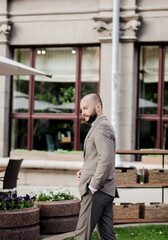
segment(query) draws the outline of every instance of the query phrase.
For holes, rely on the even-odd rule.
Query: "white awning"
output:
[[[51,75],[47,74],[36,69],[25,65],[15,61],[8,58],[2,57],[0,55],[0,75],[43,75],[48,77],[52,77]]]

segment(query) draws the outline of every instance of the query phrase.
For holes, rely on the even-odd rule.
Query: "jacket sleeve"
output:
[[[106,179],[113,173],[109,172],[112,171],[112,168],[115,172],[115,155],[113,151],[115,151],[115,137],[110,127],[106,125],[105,127],[102,125],[98,125],[95,133],[94,138],[95,145],[98,155],[98,162],[95,173],[90,182],[90,186],[96,189],[100,189]]]

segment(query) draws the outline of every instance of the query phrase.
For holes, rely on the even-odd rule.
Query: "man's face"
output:
[[[97,113],[93,103],[84,98],[83,100],[82,98],[81,105],[81,115],[86,119],[84,120],[88,123],[90,123],[94,122],[97,117]]]

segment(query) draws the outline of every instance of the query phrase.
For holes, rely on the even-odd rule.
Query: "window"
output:
[[[138,114],[137,118],[138,122],[138,137],[137,146],[139,149],[144,148],[159,148],[163,149],[167,148],[168,138],[167,124],[168,120],[168,57],[168,46],[161,45],[157,46],[153,45],[145,45],[140,47],[140,51],[139,82],[139,89],[138,110]]]
[[[33,133],[33,149],[39,150],[43,150],[46,149],[46,144],[47,146],[47,150],[49,151],[53,151],[59,149],[72,150],[74,147],[73,143],[74,141],[74,122],[71,120],[57,120],[51,119],[53,120],[47,119],[36,119],[34,120]]]
[[[28,113],[28,112],[29,104],[28,106],[29,100],[28,96],[29,92],[29,83],[30,77],[28,76],[23,76],[19,75],[21,76],[14,76],[13,79],[13,96],[12,109],[12,113]],[[30,63],[29,59],[30,57],[30,49],[16,49],[14,53],[15,60],[24,64],[29,65]]]
[[[80,115],[80,99],[85,95],[92,92],[98,93],[99,77],[99,53],[100,49],[97,45],[92,47],[58,47],[29,49],[27,48],[18,48],[14,50],[14,56],[15,60],[38,69],[52,75],[52,78],[48,78],[44,76],[13,76],[12,101],[12,108],[11,119],[12,123],[11,130],[11,150],[18,149],[53,151],[58,149],[73,150],[81,150],[83,147],[83,139],[89,126],[84,123]]]
[[[35,76],[35,85],[34,108],[34,112],[49,113],[74,113],[75,109],[75,93],[76,71],[76,54],[72,53],[73,49],[69,48],[45,48],[45,54],[38,54],[39,50],[37,52],[35,64],[36,68],[44,71],[48,73],[48,72],[53,76],[51,79],[44,76],[44,77],[39,76]]]
[[[158,94],[157,90],[158,90],[159,63],[158,59],[159,53],[159,47],[155,46],[151,47],[150,46],[146,47],[141,47],[141,51],[140,56],[141,56],[140,60],[140,64],[139,93],[139,114],[157,114],[158,104]]]

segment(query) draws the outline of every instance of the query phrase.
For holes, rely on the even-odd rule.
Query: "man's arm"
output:
[[[109,171],[111,171],[111,166],[114,165],[115,165],[115,160],[113,159],[115,148],[115,136],[114,136],[112,131],[109,126],[105,126],[105,127],[101,125],[96,129],[96,133],[94,139],[95,140],[95,144],[98,154],[98,164],[94,175],[92,179],[91,178],[90,186],[93,188],[98,189],[100,188],[102,184],[108,176],[109,175]]]

